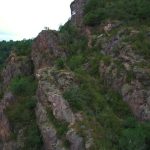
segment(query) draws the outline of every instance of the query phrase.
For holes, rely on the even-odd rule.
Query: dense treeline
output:
[[[0,67],[2,66],[5,60],[8,56],[11,51],[15,51],[17,55],[28,55],[30,53],[31,49],[32,40],[26,40],[18,41],[14,41],[10,40],[12,41],[1,41],[0,44]]]

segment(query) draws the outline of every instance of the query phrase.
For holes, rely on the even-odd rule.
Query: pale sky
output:
[[[36,37],[39,32],[46,27],[57,30],[58,29],[60,25],[64,24],[70,17],[70,3],[74,0],[0,0],[0,41],[3,40],[21,40],[25,38],[27,39]]]

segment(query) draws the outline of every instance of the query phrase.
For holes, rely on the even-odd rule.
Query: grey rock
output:
[[[46,108],[40,103],[38,103],[36,109],[36,114],[37,122],[43,138],[45,149],[46,150],[64,150],[63,146],[60,144],[62,143],[58,138],[56,132],[57,134],[56,130],[50,122],[47,115]]]
[[[131,85],[127,84],[124,84],[121,90],[122,95],[125,96],[129,93],[132,89]]]
[[[76,26],[77,27],[81,27],[83,24],[83,19],[84,11],[84,7],[87,1],[88,0],[74,0],[71,4],[70,6],[71,10],[71,20],[72,24]]]
[[[78,135],[73,129],[70,129],[67,133],[66,138],[67,138],[71,145],[70,150],[85,150],[84,143],[83,142],[83,138]]]
[[[60,37],[57,31],[47,30],[43,30],[35,39],[33,42],[32,49],[32,59],[34,64],[35,70],[36,72],[36,70],[44,67],[48,67],[53,66],[56,59],[57,58],[64,58],[65,56],[66,55],[64,50],[60,47],[60,43],[61,43]]]

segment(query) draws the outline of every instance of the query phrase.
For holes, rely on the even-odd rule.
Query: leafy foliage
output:
[[[89,0],[85,8],[85,15],[84,20],[85,24],[90,25],[95,25],[100,24],[103,20],[108,19],[118,19],[127,22],[131,22],[135,21],[142,22],[148,22],[148,21],[150,17],[150,1],[146,0],[117,0],[113,1],[107,0],[106,1],[102,0]]]
[[[10,40],[12,41],[1,41],[0,44],[0,66],[1,68],[6,59],[9,55],[9,54],[11,51],[15,51],[17,55],[21,56],[24,55],[22,56],[27,55],[29,55],[31,51],[31,48],[32,40],[26,40],[18,41],[14,41]]]
[[[11,87],[10,87],[12,91],[15,95],[22,96],[32,95],[35,91],[36,89],[36,84],[31,77],[17,77],[13,79],[11,85]]]
[[[13,138],[15,138],[16,139],[19,132],[21,129],[23,132],[24,139],[23,141],[24,143],[23,150],[29,149],[27,150],[40,150],[42,146],[42,141],[40,133],[36,123],[36,118],[34,109],[35,109],[36,104],[36,100],[34,96],[36,87],[36,84],[33,78],[31,77],[17,77],[12,80],[11,87],[10,87],[12,91],[16,96],[16,100],[12,105],[7,108],[5,112],[11,124],[12,129],[13,133]]]

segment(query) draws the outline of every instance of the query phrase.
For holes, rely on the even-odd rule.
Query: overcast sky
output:
[[[44,27],[48,27],[51,29],[58,29],[60,25],[64,24],[70,17],[70,3],[74,0],[0,0],[0,41],[3,40],[21,40],[25,38],[27,39],[30,38],[34,38]]]

